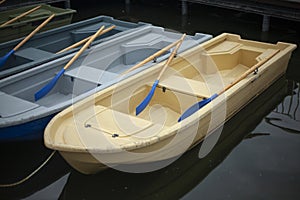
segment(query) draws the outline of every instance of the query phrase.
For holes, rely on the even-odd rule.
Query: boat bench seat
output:
[[[86,66],[82,66],[69,70],[67,70],[64,74],[65,76],[69,76],[71,77],[93,83],[102,84],[110,81],[118,77],[118,74],[110,72],[92,67]]]
[[[19,50],[14,53],[17,56],[19,56],[26,59],[33,60],[38,60],[48,58],[54,55],[55,54],[46,51],[35,48],[30,47],[28,48],[24,48],[26,49]]]
[[[0,92],[0,115],[2,118],[11,117],[28,111],[34,109],[38,107],[39,105],[22,99],[5,93],[4,92]]]
[[[197,96],[203,98],[207,98],[211,96],[211,95],[205,83],[203,82],[190,79],[174,75],[172,76],[170,76],[160,81],[159,84],[160,87],[164,87],[173,91],[174,91],[190,95]]]
[[[148,120],[116,110],[101,105],[97,105],[95,108],[95,112],[94,116],[90,116],[89,120],[85,121],[90,126],[97,129],[109,134],[116,134],[116,133],[120,136],[124,137],[124,136],[140,134],[146,134],[147,130],[150,126],[154,126],[152,122]]]

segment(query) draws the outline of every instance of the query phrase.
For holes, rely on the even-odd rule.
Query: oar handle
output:
[[[77,47],[83,44],[89,40],[92,36],[90,36],[86,38],[66,48],[61,50],[55,54],[57,54],[62,53],[69,50]],[[99,36],[104,34],[110,31],[116,27],[115,25],[112,26],[102,31],[100,35]]]
[[[178,49],[182,43],[186,35],[185,32],[180,39],[176,46],[169,57],[167,61],[164,65],[157,79],[158,80],[160,80],[161,77],[164,72],[168,66],[175,56],[177,52]]]
[[[2,24],[0,27],[2,27],[14,22],[19,19],[35,11],[41,7],[41,5],[40,5],[38,6],[37,6],[32,9],[27,11],[28,12],[23,13],[12,19]],[[2,3],[1,1],[0,5]]]
[[[20,42],[13,50],[15,51],[17,50],[25,43],[35,34],[50,21],[55,15],[56,14],[53,14],[50,16],[41,24],[33,31]]]
[[[232,87],[246,77],[251,73],[257,69],[266,62],[270,59],[280,51],[278,48],[276,51],[275,51],[264,59],[259,62],[250,68],[245,72],[236,80],[227,86],[220,92],[217,94],[220,95]]]
[[[66,70],[82,53],[85,49],[89,47],[89,46],[95,38],[99,36],[103,30],[104,28],[104,26],[103,26],[90,38],[84,45],[76,54],[65,66],[64,69]]]
[[[0,0],[0,4],[4,3],[6,0],[2,0],[1,2]]]
[[[152,60],[161,55],[176,45],[182,40],[180,39],[176,41],[160,50],[153,54],[137,64],[132,67],[121,74],[123,75],[130,72],[131,71],[132,71],[142,66],[146,63]]]

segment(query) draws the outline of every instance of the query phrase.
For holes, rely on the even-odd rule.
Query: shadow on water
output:
[[[48,149],[44,146],[42,141],[25,141],[27,142],[8,143],[1,143],[0,148],[1,155],[0,176],[0,185],[7,184],[12,184],[24,179],[23,183],[14,186],[6,187],[0,187],[0,199],[19,199],[27,197],[46,187],[50,185],[54,182],[59,179],[70,171],[70,167],[65,162],[57,152],[51,158],[48,163],[29,179],[25,180],[27,176],[33,172],[51,155],[53,151]],[[51,196],[50,194],[47,195]]]
[[[197,185],[228,156],[233,149],[244,139],[252,139],[258,137],[267,137],[269,134],[252,134],[251,131],[260,123],[261,119],[265,116],[283,99],[286,94],[286,82],[284,76],[265,92],[243,109],[229,121],[225,125],[220,139],[218,143],[208,156],[202,159],[198,158],[199,148],[201,144],[186,153],[174,163],[167,167],[155,172],[140,174],[134,174],[126,173],[110,169],[106,170],[95,175],[84,175],[72,170],[69,177],[59,199],[95,199],[98,197],[113,199],[176,199],[181,197],[187,193]],[[268,101],[268,106],[261,106],[266,104]],[[269,99],[272,95],[272,100]]]

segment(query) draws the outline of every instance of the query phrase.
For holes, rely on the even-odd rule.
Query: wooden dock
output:
[[[258,14],[263,16],[262,29],[264,31],[269,31],[270,17],[274,17],[294,21],[300,21],[300,0],[181,0],[182,4],[182,15],[188,15],[188,8],[187,3],[197,3],[205,5],[219,7],[223,8],[236,10],[251,13]]]

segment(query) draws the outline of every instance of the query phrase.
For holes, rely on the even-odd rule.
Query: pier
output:
[[[246,1],[234,0],[181,0],[181,15],[188,15],[188,3],[197,3],[205,5],[218,7],[227,9],[231,9],[245,12],[250,13],[258,14],[263,16],[262,23],[262,31],[266,32],[269,30],[270,22],[270,18],[273,17],[280,18],[293,21],[300,21],[300,0],[250,0]]]

